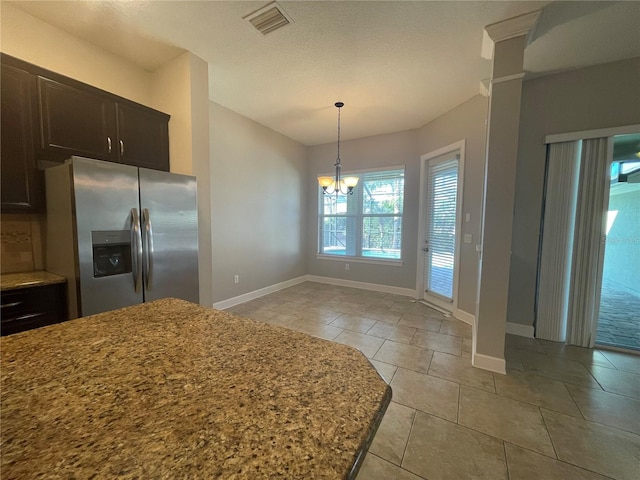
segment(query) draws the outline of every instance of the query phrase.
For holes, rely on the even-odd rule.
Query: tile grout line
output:
[[[456,411],[456,424],[459,425],[460,414],[461,404],[461,392],[462,388],[461,384],[457,382],[455,383],[458,383],[458,390],[457,401],[458,403]]]
[[[579,465],[572,463],[568,461],[557,458],[550,457],[534,450],[528,447],[524,447],[520,445],[504,440],[505,448],[507,444],[534,454],[541,455],[549,459],[554,460],[562,464],[577,468],[597,475],[609,480],[617,480],[614,478],[609,476]]]
[[[583,412],[571,391],[563,381],[562,383],[565,389],[568,393],[574,404],[577,408],[582,417],[583,420],[588,421],[585,416]],[[561,412],[556,412],[559,413],[563,413]]]
[[[374,357],[377,355],[380,350],[385,344],[388,340],[386,339],[384,339],[383,343],[380,345],[374,354],[375,355],[372,355],[371,359],[375,359]],[[385,363],[384,361],[383,363]],[[395,374],[394,375],[395,377]]]
[[[393,402],[420,413],[431,416],[455,425],[459,425],[457,422],[454,422],[450,419],[444,417],[440,415],[434,413],[426,412],[425,411],[400,402],[392,399]],[[492,436],[482,432],[477,432],[487,436]],[[466,428],[472,429],[463,425],[459,426]]]
[[[482,431],[475,428],[469,425],[457,423],[462,427],[467,429],[478,433],[495,439],[499,441],[510,443],[520,448],[526,449],[548,458],[557,459],[539,451],[521,445],[512,441],[507,440]],[[480,389],[466,385],[460,385],[467,388],[471,388],[478,391],[486,393],[491,393],[484,390]],[[554,448],[554,454],[556,454],[550,434],[548,433],[548,429],[545,422],[545,430],[546,430],[552,445]],[[540,415],[544,422],[544,418],[541,412],[539,411]],[[532,406],[524,402],[519,402],[524,404]],[[540,411],[540,407],[536,406]],[[516,401],[518,400],[510,399]]]
[[[414,409],[414,410],[408,436],[405,444],[400,462],[400,468],[404,470],[409,471],[402,466],[406,453],[409,443],[413,429],[417,416],[418,409]]]
[[[507,479],[510,480],[511,480],[511,473],[509,468],[509,464],[506,449],[506,444],[507,442],[503,440],[502,442],[504,457],[505,461],[505,465],[507,472]]]
[[[562,414],[576,418],[579,418],[568,414],[565,412],[557,410],[551,407],[547,407],[532,403],[529,402],[520,398],[516,398],[508,395],[505,393],[498,392],[497,386],[494,393],[499,396],[507,399],[512,400],[528,405],[539,408],[544,408],[553,412]],[[581,414],[582,415],[581,411],[570,392],[566,386],[565,382],[552,378],[540,375],[536,373],[530,373],[530,375],[534,375],[545,379],[554,381],[562,384]],[[590,388],[582,385],[573,384],[569,384],[581,388]],[[486,391],[469,385],[465,385],[479,390]],[[494,382],[495,380],[495,375],[499,375],[494,373]],[[583,417],[584,421],[587,419]],[[599,392],[599,390],[594,390]]]
[[[546,419],[543,414],[541,407],[538,407],[538,409],[540,416],[541,417],[546,431],[553,449],[554,451],[555,459],[559,461],[559,459],[556,447],[552,437],[550,433],[548,425]]]

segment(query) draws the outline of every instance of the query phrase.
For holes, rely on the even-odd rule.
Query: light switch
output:
[[[465,222],[469,222],[470,220],[470,213],[466,213],[465,216]]]
[[[464,243],[470,244],[471,242],[472,244],[472,234],[465,234],[464,237]]]

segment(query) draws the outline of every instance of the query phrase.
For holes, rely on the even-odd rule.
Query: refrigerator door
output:
[[[198,264],[198,236],[196,190],[196,181],[194,177],[141,168],[139,172],[140,186],[140,200],[142,216],[142,236],[145,249],[143,265],[144,277],[144,290],[145,302],[168,297],[179,298],[196,303],[199,301]]]
[[[80,283],[80,315],[85,316],[136,304],[143,302],[142,281],[142,244],[139,217],[138,172],[136,167],[72,156],[71,161],[75,202],[77,247]]]

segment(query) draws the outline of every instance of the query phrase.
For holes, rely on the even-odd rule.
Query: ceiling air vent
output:
[[[264,7],[243,18],[250,22],[259,32],[265,35],[289,24],[293,22],[292,21],[289,16],[285,13],[280,5],[276,2],[271,2]]]

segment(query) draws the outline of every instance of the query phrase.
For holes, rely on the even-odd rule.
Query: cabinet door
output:
[[[167,115],[136,105],[130,105],[123,103],[117,103],[117,111],[119,140],[118,147],[120,156],[119,161],[124,164],[158,170],[169,171],[168,119]]]
[[[1,193],[2,211],[35,211],[41,207],[43,184],[41,176],[37,171],[34,153],[33,116],[35,105],[35,76],[25,71],[10,65],[3,64],[1,71],[1,123],[0,127],[1,137],[0,143],[1,165]]]
[[[55,284],[53,285],[37,286],[28,288],[2,291],[0,295],[2,310],[2,316],[0,320],[0,334],[3,336],[67,320],[66,295],[66,284]]]
[[[115,103],[108,98],[42,77],[38,77],[41,129],[41,147],[50,159],[52,155],[62,161],[72,155],[77,155],[104,160],[117,161]]]

